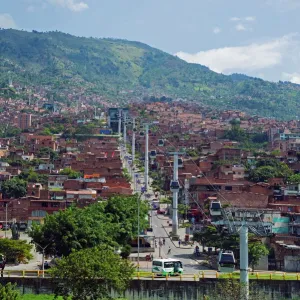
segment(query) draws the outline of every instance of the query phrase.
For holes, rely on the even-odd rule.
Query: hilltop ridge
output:
[[[255,114],[283,119],[289,119],[296,118],[300,93],[300,85],[284,82],[274,83],[240,74],[226,75],[215,73],[205,66],[188,63],[175,56],[171,55],[142,43],[118,39],[77,37],[59,32],[29,32],[9,29],[0,31],[0,85],[5,85],[8,81],[8,72],[10,71],[15,81],[29,85],[50,85],[59,90],[63,86],[77,86],[115,99],[121,92],[132,91],[134,95],[141,97],[153,94],[198,101],[204,104],[219,108],[240,109]]]

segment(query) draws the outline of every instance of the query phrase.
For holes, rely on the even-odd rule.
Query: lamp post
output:
[[[138,235],[137,239],[138,243],[138,271],[139,273],[140,265],[140,241],[139,237],[140,233],[140,203],[143,192],[144,194],[145,189],[143,186],[141,189],[141,192],[139,196],[137,201],[138,201],[138,230]]]
[[[52,243],[52,241],[44,247],[43,247],[39,244],[38,243],[33,241],[34,245],[35,244],[42,249],[42,278],[44,278],[44,265],[45,251],[49,245],[50,246]]]

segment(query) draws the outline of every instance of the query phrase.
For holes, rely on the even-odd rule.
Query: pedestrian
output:
[[[155,248],[157,248],[157,241],[155,239]]]
[[[163,238],[163,245],[165,245],[165,238]]]
[[[179,248],[181,244],[181,239],[178,240]]]
[[[171,247],[169,246],[167,255],[168,254],[172,253],[171,252]]]

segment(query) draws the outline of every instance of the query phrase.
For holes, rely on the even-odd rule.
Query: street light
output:
[[[38,243],[33,241],[34,245],[35,244],[42,249],[42,278],[44,278],[44,261],[45,253],[45,249],[53,243],[53,241],[52,241],[47,245],[44,247],[43,247],[39,244]]]
[[[137,238],[138,244],[138,271],[139,273],[140,265],[140,238],[139,240],[140,232],[140,201],[142,196],[145,191],[145,187],[142,187],[141,190],[141,192],[137,200],[138,201],[137,205],[138,203],[138,234]]]

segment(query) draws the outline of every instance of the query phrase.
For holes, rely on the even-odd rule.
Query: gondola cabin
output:
[[[180,186],[178,181],[171,181],[170,187],[170,191],[173,192],[179,192]]]
[[[221,208],[222,210],[221,202],[217,200],[215,200],[210,203],[210,215],[213,216],[221,216],[222,213]]]
[[[158,144],[159,147],[163,147],[164,145],[164,140],[163,139],[159,139]]]
[[[235,268],[236,261],[235,260],[234,254],[232,251],[226,250],[221,250],[219,254],[218,269],[219,272],[227,273],[231,273],[234,272]]]
[[[157,154],[156,150],[151,150],[150,153],[150,157],[151,159],[155,159]]]
[[[178,158],[178,167],[181,168],[183,167],[183,159],[182,158]]]

